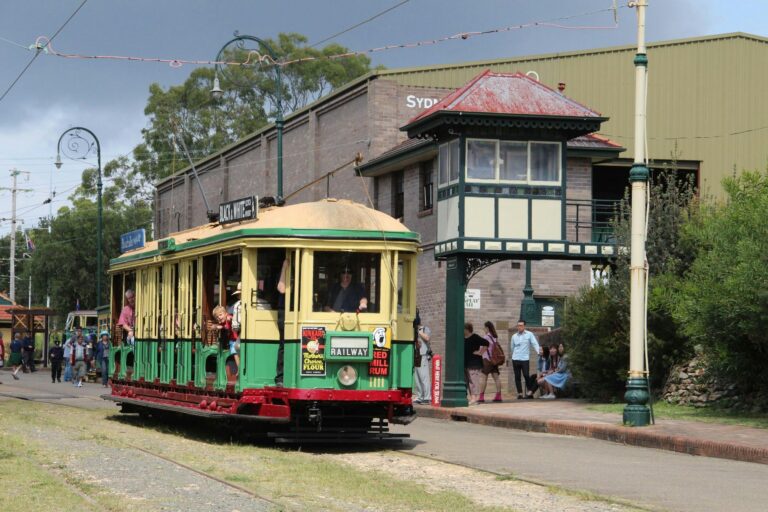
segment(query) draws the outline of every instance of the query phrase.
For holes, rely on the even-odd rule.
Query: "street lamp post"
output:
[[[102,211],[102,176],[100,143],[95,134],[87,128],[81,127],[73,127],[62,133],[57,144],[57,156],[55,164],[56,168],[60,169],[62,165],[61,157],[62,149],[62,141],[67,134],[69,138],[63,149],[64,155],[73,160],[85,160],[95,147],[97,156],[98,168],[97,193],[97,235],[98,239],[97,254],[96,293],[96,306],[101,306],[101,280],[103,271],[102,264],[103,238]]]
[[[219,51],[216,58],[216,74],[211,94],[215,98],[219,98],[223,94],[218,77],[219,72],[223,73],[224,59],[227,48],[233,45],[241,49],[245,49],[245,41],[251,41],[257,43],[262,49],[275,69],[276,89],[276,96],[275,107],[276,111],[275,124],[277,135],[277,194],[276,201],[279,205],[283,200],[283,155],[282,140],[284,123],[283,119],[282,104],[282,85],[281,68],[277,61],[277,55],[269,44],[260,38],[248,35],[241,35],[235,32],[235,37],[226,43]],[[256,62],[260,63],[264,56],[260,50]]]

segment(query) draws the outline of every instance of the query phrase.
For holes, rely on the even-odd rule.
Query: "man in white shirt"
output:
[[[417,308],[417,315],[414,322],[417,328],[418,344],[418,348],[420,356],[420,365],[414,368],[414,386],[416,393],[416,398],[413,403],[420,404],[429,404],[431,400],[431,377],[430,373],[431,367],[431,349],[430,345],[431,331],[428,327],[421,324],[421,320]]]
[[[510,349],[513,370],[514,372],[516,389],[518,394],[517,399],[523,399],[522,389],[521,374],[524,378],[527,387],[528,386],[529,378],[530,353],[532,349],[537,355],[539,351],[539,345],[535,335],[526,329],[525,321],[521,319],[517,324],[517,332],[512,336],[510,344]],[[525,398],[533,398],[533,393],[529,388]]]

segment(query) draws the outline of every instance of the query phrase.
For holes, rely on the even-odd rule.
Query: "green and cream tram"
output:
[[[121,403],[125,412],[169,411],[194,415],[265,423],[275,432],[305,431],[341,435],[385,431],[387,423],[412,420],[411,393],[413,373],[416,264],[419,236],[385,214],[348,200],[328,200],[260,210],[257,219],[228,224],[215,223],[176,233],[111,260],[111,320],[113,339],[110,367],[112,392],[104,397]],[[225,308],[240,327],[233,344],[230,326],[222,326],[212,314],[216,305]],[[132,316],[133,331],[129,333],[119,320]],[[136,296],[132,312],[125,298]]]

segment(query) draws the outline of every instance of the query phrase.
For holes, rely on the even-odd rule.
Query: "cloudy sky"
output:
[[[617,0],[618,23],[614,26],[613,0],[272,0],[88,0],[51,43],[55,50],[63,53],[204,60],[213,60],[221,47],[232,38],[233,31],[269,39],[281,32],[304,33],[313,44],[394,6],[394,10],[334,39],[337,43],[359,51],[392,44],[424,41],[460,33],[522,25],[539,21],[571,27],[532,27],[421,47],[370,53],[372,63],[390,68],[429,65],[632,44],[637,40],[635,11],[626,7],[626,0]],[[19,187],[33,190],[18,195],[18,213],[25,229],[33,227],[50,211],[43,201],[50,196],[51,183],[57,194],[53,207],[54,213],[80,181],[80,173],[87,163],[69,161],[58,171],[53,167],[59,135],[72,126],[84,126],[96,133],[101,142],[103,162],[129,152],[140,141],[149,86],[153,81],[166,86],[183,83],[193,66],[171,67],[166,64],[109,60],[68,59],[41,53],[9,92],[8,88],[35,54],[28,48],[40,36],[52,37],[84,0],[0,0],[0,96],[8,92],[0,102],[0,187],[11,187],[10,169],[19,169]],[[757,0],[649,0],[647,34],[648,42],[738,31],[764,36],[768,2]],[[11,217],[10,191],[0,191],[0,219]],[[0,235],[9,232],[10,222],[1,220]]]

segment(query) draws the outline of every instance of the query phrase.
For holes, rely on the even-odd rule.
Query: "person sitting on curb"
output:
[[[564,346],[562,343],[558,346],[552,345],[550,348],[551,359],[550,357],[550,368],[555,368],[538,381],[546,392],[546,394],[540,397],[543,399],[556,399],[555,390],[563,390],[569,381],[571,374],[568,368],[567,358],[565,352]]]

